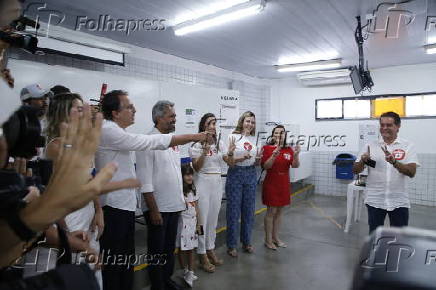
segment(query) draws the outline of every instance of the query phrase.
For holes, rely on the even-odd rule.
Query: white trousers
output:
[[[83,231],[88,233],[90,241],[90,246],[96,253],[100,253],[100,245],[98,240],[96,240],[98,233],[98,228],[93,232],[90,231],[91,224],[94,218],[95,214],[95,210],[93,200],[84,207],[69,214],[65,217],[65,221],[69,231],[71,232],[78,231]],[[77,264],[84,263],[84,255],[80,255],[72,252],[72,260],[73,264]],[[94,272],[94,273],[100,288],[103,289],[102,273],[101,269]],[[94,270],[95,265],[91,264],[88,264],[91,269]]]
[[[195,175],[195,185],[199,199],[198,201],[198,205],[200,213],[200,220],[204,230],[204,235],[198,237],[198,243],[197,254],[205,254],[207,250],[212,250],[215,248],[216,230],[219,212],[221,207],[221,203],[223,191],[221,176],[220,174],[202,174],[200,173]]]

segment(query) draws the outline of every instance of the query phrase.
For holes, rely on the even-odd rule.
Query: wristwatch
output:
[[[232,157],[234,153],[233,152],[229,152],[228,151],[227,156]]]

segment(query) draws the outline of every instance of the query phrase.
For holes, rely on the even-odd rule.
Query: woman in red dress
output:
[[[289,169],[292,165],[293,168],[299,167],[299,155],[300,149],[298,145],[295,148],[295,152],[290,146],[286,146],[285,133],[285,128],[281,125],[277,125],[272,131],[271,140],[270,145],[263,146],[263,154],[261,162],[262,166],[267,172],[266,176],[263,183],[262,197],[263,203],[267,206],[267,210],[264,221],[265,233],[265,246],[270,249],[277,250],[277,247],[287,247],[287,245],[279,239],[278,232],[281,221],[282,208],[290,203],[290,184]]]

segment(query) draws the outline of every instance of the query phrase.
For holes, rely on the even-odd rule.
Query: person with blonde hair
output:
[[[251,234],[254,222],[256,183],[256,172],[255,165],[259,165],[261,156],[261,152],[257,150],[255,134],[256,130],[255,113],[248,111],[241,115],[234,131],[228,136],[229,148],[225,160],[229,167],[227,174],[226,187],[227,208],[226,212],[227,226],[227,245],[228,249],[227,253],[232,257],[237,257],[237,231],[239,218],[241,217],[241,223],[240,238],[243,250],[247,253],[253,253],[254,249],[251,243]]]
[[[69,93],[64,93],[56,96],[50,103],[47,118],[47,126],[46,131],[48,139],[45,152],[48,159],[56,160],[59,154],[60,146],[60,125],[63,123],[68,123],[71,112],[75,111],[81,116],[83,111],[83,100],[79,94]],[[84,240],[89,240],[89,248],[85,250],[97,257],[100,249],[99,238],[103,232],[104,224],[103,213],[98,198],[96,198],[85,206],[67,215],[64,219],[66,230],[70,232],[76,232],[81,231],[88,237]],[[101,270],[96,270],[95,274],[101,290],[102,288],[102,277]],[[73,263],[80,261],[80,254],[73,254]],[[91,172],[94,166],[91,161],[89,164],[89,175],[91,179]]]

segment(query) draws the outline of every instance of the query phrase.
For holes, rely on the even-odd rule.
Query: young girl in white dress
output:
[[[189,163],[181,166],[183,184],[183,188],[186,204],[186,210],[182,211],[179,220],[176,246],[179,252],[179,262],[184,271],[183,277],[186,283],[191,287],[193,286],[193,282],[199,278],[195,276],[193,267],[194,259],[193,250],[197,248],[198,244],[198,234],[202,234],[202,228],[199,222],[198,198],[195,187],[193,183],[193,178],[194,170]]]

